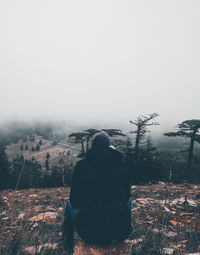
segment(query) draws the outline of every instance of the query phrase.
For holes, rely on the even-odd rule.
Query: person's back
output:
[[[131,213],[128,204],[130,196],[130,187],[128,175],[125,168],[123,167],[121,154],[110,146],[110,140],[105,133],[99,133],[93,139],[92,144],[92,148],[88,153],[85,159],[78,162],[74,170],[70,196],[70,202],[73,208],[75,208],[79,211],[76,217],[75,222],[76,229],[80,236],[85,242],[100,245],[105,245],[121,241],[127,238],[131,229]],[[101,143],[103,140],[103,147]]]
[[[73,207],[81,209],[77,219],[77,229],[80,236],[86,241],[91,243],[106,244],[111,243],[115,240],[119,240],[125,239],[130,231],[130,211],[128,206],[128,202],[130,195],[130,187],[127,173],[126,173],[121,161],[121,154],[117,151],[109,147],[104,150],[105,151],[91,150],[85,159],[79,162],[74,170],[74,176],[72,184],[70,200]]]

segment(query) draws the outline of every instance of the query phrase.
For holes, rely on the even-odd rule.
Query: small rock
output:
[[[35,198],[39,196],[36,194],[32,194],[28,196],[31,198]]]
[[[36,224],[35,222],[31,228],[31,230],[32,230],[38,226],[39,225],[36,221]]]
[[[2,218],[2,220],[9,220],[11,218],[7,217],[3,217],[5,218]]]
[[[40,253],[43,248],[45,251],[50,250],[56,250],[58,248],[58,244],[56,243],[50,244],[52,243],[48,243],[46,244],[37,246],[36,248],[36,246],[32,246],[25,248],[25,252],[27,252],[27,253],[32,255]]]
[[[150,198],[137,198],[136,201],[143,205],[146,205],[152,203],[150,202],[154,202],[154,200]]]
[[[192,207],[197,207],[197,204],[194,200],[190,199],[186,199],[185,197],[181,197],[181,198],[174,199],[171,203],[171,205],[179,205],[184,206],[182,205],[187,204]]]
[[[56,212],[56,209],[52,207],[48,207],[50,206],[46,207],[46,209],[52,212]]]
[[[61,231],[60,233],[59,231],[58,236],[62,236],[63,235]]]
[[[33,211],[37,212],[43,210],[43,206],[39,205],[37,207],[36,205],[33,209]]]
[[[155,228],[154,229],[153,227],[152,232],[155,234],[159,233],[159,229]]]
[[[56,212],[44,212],[46,213],[42,213],[35,216],[29,219],[29,221],[42,221],[46,223],[47,224],[55,224],[56,220],[57,216],[58,218],[58,213]]]
[[[168,231],[170,232],[165,233],[165,236],[170,237],[168,238],[172,237],[176,237],[177,235],[178,234],[172,231]]]
[[[172,255],[174,253],[174,249],[170,248],[163,248],[163,254]]]
[[[23,220],[25,215],[25,213],[20,213],[22,214],[19,214],[18,218],[19,220]]]
[[[141,238],[137,238],[139,239],[135,239],[131,241],[133,245],[135,245],[141,242],[143,242],[143,239]]]
[[[171,212],[164,204],[163,206],[164,210],[167,212],[171,213]]]
[[[6,213],[8,212],[4,211],[0,214],[0,216],[4,216],[2,215],[6,216]]]

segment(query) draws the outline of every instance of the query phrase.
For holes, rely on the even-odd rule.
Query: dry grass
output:
[[[0,236],[0,254],[4,255],[9,254],[24,254],[25,247],[33,246],[37,246],[49,243],[61,243],[61,224],[63,220],[63,211],[65,207],[65,203],[69,196],[69,189],[59,188],[54,188],[52,189],[34,189],[15,191],[2,191],[1,194],[0,221],[1,225]],[[43,216],[43,219],[38,221],[30,221],[31,218],[42,213],[49,213],[50,216],[46,221]],[[62,248],[60,245],[57,250],[58,253],[54,252],[54,254],[62,254]],[[56,215],[56,218],[52,218],[51,215]]]
[[[130,238],[135,240],[132,250],[132,255],[139,254],[137,255],[155,254],[153,255],[162,254],[179,254],[183,254],[196,252],[200,252],[200,202],[199,198],[200,190],[200,186],[187,184],[181,185],[172,185],[160,184],[150,186],[136,187],[132,190],[133,206],[132,212],[133,230],[132,234]]]
[[[133,231],[130,237],[132,241],[132,255],[165,254],[171,250],[165,248],[172,248],[174,254],[180,254],[200,252],[200,186],[187,184],[179,185],[158,184],[158,185],[137,186],[132,188],[132,199],[133,203],[132,214]],[[54,188],[50,189],[34,189],[15,191],[4,190],[0,194],[0,222],[1,226],[0,233],[0,255],[6,255],[27,254],[26,248],[32,246],[36,247],[35,254],[65,254],[62,247],[61,242],[62,237],[61,232],[61,224],[63,220],[64,208],[69,195],[69,189],[61,188]],[[38,221],[30,221],[31,218],[42,213],[46,213],[50,212],[51,218],[45,217]],[[40,245],[49,244],[55,244],[55,250],[51,249],[45,252],[42,250]],[[42,214],[44,216],[49,214]]]

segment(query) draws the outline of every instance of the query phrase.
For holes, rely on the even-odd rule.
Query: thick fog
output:
[[[99,1],[89,0],[64,1],[40,0],[29,1],[25,0],[0,0],[0,120],[19,119],[35,119],[68,120],[91,123],[100,122],[126,123],[140,114],[156,112],[160,114],[159,121],[162,127],[174,125],[186,119],[200,118],[200,0],[104,0]]]

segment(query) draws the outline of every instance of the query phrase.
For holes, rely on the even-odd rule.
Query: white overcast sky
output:
[[[160,114],[159,122],[163,124],[177,123],[185,119],[200,118],[200,0],[194,0],[34,0],[0,0],[0,120],[14,119],[52,119],[75,120],[93,122],[117,122],[125,123],[141,114],[156,112]]]

